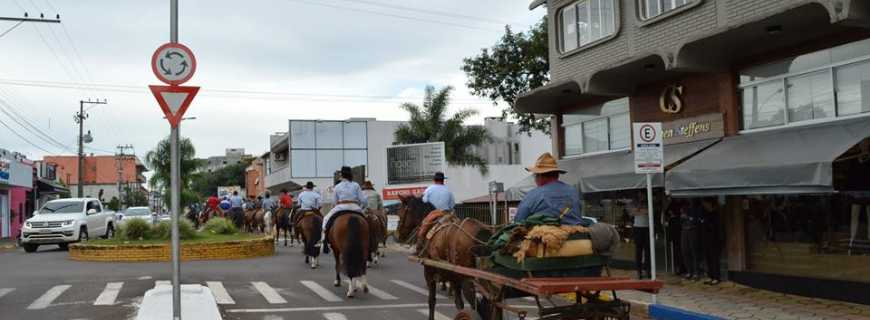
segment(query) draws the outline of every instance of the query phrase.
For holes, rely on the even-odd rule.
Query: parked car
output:
[[[127,221],[134,219],[142,220],[147,222],[150,224],[156,224],[157,220],[156,213],[152,212],[149,207],[130,207],[123,211],[125,212],[120,212],[115,215],[116,221],[119,225]]]
[[[71,243],[89,240],[93,235],[108,238],[113,237],[115,229],[114,212],[105,209],[99,199],[92,198],[69,198],[49,201],[38,210],[34,212],[34,216],[26,221],[21,236],[21,243],[26,252],[35,252],[40,245],[55,244],[65,249]]]

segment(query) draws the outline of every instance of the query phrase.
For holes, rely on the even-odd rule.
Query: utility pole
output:
[[[83,127],[85,121],[89,116],[85,113],[84,106],[86,104],[107,104],[107,100],[99,101],[100,100],[92,101],[89,99],[86,101],[80,99],[80,111],[74,116],[75,122],[79,125],[78,148],[78,170],[77,193],[77,197],[83,197],[84,164],[84,147],[85,139]],[[88,138],[90,138],[89,134]]]
[[[23,18],[13,17],[0,17],[0,21],[14,21],[19,22],[11,27],[0,33],[0,38],[12,31],[25,22],[48,23],[61,23],[59,14],[56,15],[56,19],[44,19],[44,13],[40,13],[40,18],[30,18],[26,11]]]
[[[117,145],[118,152],[116,155],[117,168],[118,176],[117,182],[118,194],[118,198],[122,203],[122,208],[124,207],[123,200],[123,189],[122,185],[123,181],[123,161],[127,159],[125,151],[128,149],[133,150],[133,146],[128,144],[128,145]]]

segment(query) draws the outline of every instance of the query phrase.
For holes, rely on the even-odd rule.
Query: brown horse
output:
[[[380,245],[383,244],[386,250],[387,228],[387,217],[379,210],[366,209],[366,219],[370,228],[370,254],[369,261],[375,264],[379,263],[379,257],[385,257],[384,252],[380,250]]]
[[[274,235],[274,239],[275,243],[280,243],[280,235],[281,231],[284,231],[284,247],[288,246],[288,237],[289,239],[292,227],[293,227],[291,223],[290,218],[293,214],[294,210],[290,208],[278,208],[272,217],[272,223],[275,227],[276,231]]]
[[[299,213],[300,217],[294,227],[298,228],[304,244],[305,263],[310,265],[311,269],[315,269],[319,266],[318,259],[320,254],[320,250],[317,244],[321,240],[322,232],[322,225],[323,219],[319,211],[315,209],[316,210],[307,210]]]
[[[251,233],[256,232],[263,232],[265,228],[265,211],[262,209],[249,209],[245,210],[244,217],[244,230]]]
[[[415,237],[416,250],[420,257],[448,262],[452,264],[472,268],[476,268],[475,257],[482,254],[485,249],[484,243],[492,235],[492,228],[474,219],[461,219],[449,213],[434,209],[430,204],[422,202],[420,198],[411,196],[401,198],[402,206],[399,212],[400,220],[397,232],[399,241],[406,242]],[[464,309],[463,295],[466,300],[473,305],[474,297],[471,285],[466,277],[449,271],[424,266],[424,275],[429,291],[429,319],[433,320],[436,300],[436,289],[439,282],[450,282],[456,308],[460,310]]]
[[[347,298],[353,298],[357,290],[361,289],[368,294],[368,288],[366,274],[366,264],[369,254],[369,226],[365,219],[362,215],[355,213],[347,213],[334,218],[332,226],[327,236],[335,258],[335,262],[336,279],[334,285],[337,287],[341,286],[341,280],[340,273],[343,272],[350,280],[347,293]]]

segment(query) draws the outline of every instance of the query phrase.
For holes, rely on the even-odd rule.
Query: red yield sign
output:
[[[193,99],[198,92],[200,88],[191,86],[164,86],[150,85],[149,87],[157,100],[172,128],[176,128]]]

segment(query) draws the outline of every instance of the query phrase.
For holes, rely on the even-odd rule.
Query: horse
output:
[[[331,228],[327,238],[332,249],[336,263],[335,262],[336,279],[333,286],[341,287],[341,280],[340,273],[344,273],[350,280],[346,297],[353,298],[357,290],[362,289],[364,293],[368,293],[368,288],[366,274],[367,267],[366,264],[369,254],[369,226],[364,216],[354,213],[348,213],[335,217]]]
[[[288,208],[279,208],[273,215],[272,219],[272,223],[275,227],[276,231],[274,238],[275,243],[280,243],[280,234],[283,229],[284,232],[284,244],[285,248],[288,244],[289,235],[293,226],[292,226],[290,218],[295,212],[295,210]]]
[[[434,208],[429,204],[414,196],[405,196],[400,198],[402,205],[399,211],[400,219],[397,234],[399,241],[406,242],[416,237],[415,245],[418,256],[422,258],[445,261],[452,264],[472,268],[476,267],[475,258],[484,254],[485,242],[492,235],[492,228],[476,220],[468,218],[461,219],[449,213]],[[456,308],[460,310],[464,309],[464,303],[463,298],[474,305],[475,297],[468,278],[459,274],[440,269],[429,267],[424,267],[424,275],[429,292],[428,300],[429,310],[429,319],[434,320],[437,286],[440,281],[450,283]]]
[[[385,256],[383,251],[380,250],[380,244],[383,244],[386,249],[387,227],[387,219],[383,212],[379,210],[367,209],[365,216],[370,228],[370,254],[369,261],[375,264],[378,264],[379,257]]]
[[[254,214],[253,226],[254,230],[264,234],[271,234],[272,228],[272,212],[264,209],[260,209]]]
[[[243,222],[243,230],[253,233],[255,229],[255,219],[257,215],[262,209],[247,209],[244,211]]]
[[[317,209],[311,210],[300,211],[300,216],[294,227],[298,229],[304,245],[303,253],[305,254],[305,263],[310,265],[311,269],[315,269],[319,266],[318,259],[320,253],[320,249],[317,245],[321,239],[323,218]]]

